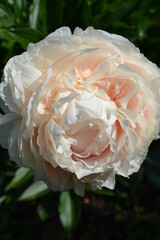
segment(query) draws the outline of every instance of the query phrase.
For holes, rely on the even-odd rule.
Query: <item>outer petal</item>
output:
[[[84,32],[81,28],[76,28],[73,35],[78,36],[85,37],[89,39],[93,39],[96,41],[101,41],[106,43],[106,46],[111,46],[112,44],[113,49],[116,49],[117,53],[123,58],[125,63],[129,66],[130,66],[137,71],[140,72],[142,77],[147,80],[150,80],[159,76],[160,76],[160,72],[159,68],[155,64],[151,62],[141,54],[138,48],[127,39],[119,35],[113,34],[100,30],[96,30],[92,27],[88,27]]]
[[[3,116],[4,115],[0,115],[0,143],[2,147],[7,148],[8,148],[8,139],[10,135],[11,131],[12,130],[14,126],[17,122],[19,118],[17,114],[11,113],[12,114],[7,114]]]

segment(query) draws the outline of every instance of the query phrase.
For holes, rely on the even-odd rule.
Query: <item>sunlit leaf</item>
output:
[[[27,201],[36,199],[41,197],[45,195],[50,191],[46,184],[42,181],[38,181],[36,182],[35,182],[26,189],[19,198],[18,200],[21,201]]]
[[[31,178],[32,178],[32,175],[31,170],[23,167],[19,168],[15,173],[15,176],[14,177],[8,185],[7,185],[5,190],[8,191],[12,189],[16,188],[22,185],[26,182]]]
[[[38,20],[40,7],[40,0],[34,0],[32,5],[30,7],[29,21],[30,25],[31,28],[36,29],[37,27]]]
[[[29,9],[29,24],[32,29],[39,29],[39,30],[41,29],[44,34],[47,34],[47,27],[46,20],[47,22],[46,16],[47,12],[46,11],[46,2],[42,0],[34,0],[32,4]]]

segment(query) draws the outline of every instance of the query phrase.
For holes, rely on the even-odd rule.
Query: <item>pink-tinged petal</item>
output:
[[[160,113],[159,109],[160,89],[160,71],[156,65],[147,60],[133,44],[123,37],[89,27],[84,32],[81,28],[76,28],[73,35],[68,27],[62,27],[49,35],[43,40],[38,43],[29,45],[26,52],[9,60],[4,69],[4,80],[0,85],[0,104],[5,115],[0,115],[0,142],[3,147],[8,148],[10,157],[14,161],[20,166],[24,166],[32,169],[36,179],[45,181],[53,191],[66,191],[73,188],[76,194],[83,196],[86,182],[94,189],[105,187],[113,189],[115,185],[115,175],[121,175],[127,177],[134,172],[138,171],[147,154],[148,148],[153,139],[156,139],[160,128]]]

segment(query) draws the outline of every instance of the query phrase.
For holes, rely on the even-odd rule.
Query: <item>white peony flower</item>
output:
[[[133,44],[123,37],[89,27],[84,31],[77,27],[72,35],[69,27],[62,27],[54,32],[38,43],[30,44],[26,52],[9,60],[4,70],[4,80],[0,85],[0,94],[3,110],[5,114],[0,116],[0,142],[3,147],[8,149],[11,160],[15,161],[20,166],[31,168],[34,172],[36,180],[44,180],[52,190],[66,191],[73,188],[78,195],[84,195],[84,184],[87,183],[94,189],[105,187],[113,189],[115,185],[115,174],[127,177],[138,170],[146,156],[149,146],[153,139],[156,139],[159,131],[160,113],[159,109],[160,103],[160,71],[157,66],[145,58]]]

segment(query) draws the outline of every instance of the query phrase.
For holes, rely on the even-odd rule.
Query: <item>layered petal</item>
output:
[[[91,28],[84,30],[76,28],[73,35],[68,27],[63,27],[48,35],[44,40],[34,44],[29,44],[26,52],[10,59],[5,67],[3,81],[0,85],[0,102],[4,115],[0,115],[0,142],[3,147],[8,149],[11,160],[15,161],[18,165],[31,168],[35,175],[35,180],[44,180],[53,191],[66,191],[73,188],[78,195],[83,195],[86,182],[94,189],[105,187],[112,189],[115,187],[115,175],[121,175],[127,177],[134,172],[138,171],[147,154],[148,148],[153,139],[157,139],[160,120],[160,71],[157,66],[145,58],[135,46],[124,37]]]

